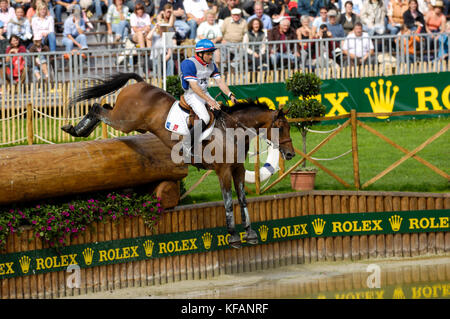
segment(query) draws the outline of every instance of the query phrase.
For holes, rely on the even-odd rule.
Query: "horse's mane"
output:
[[[239,101],[237,103],[230,107],[226,106],[222,107],[221,110],[228,114],[232,114],[235,112],[243,110],[247,110],[249,108],[256,108],[263,111],[267,111],[270,110],[270,109],[266,102],[260,102],[257,100],[250,99],[247,99]]]

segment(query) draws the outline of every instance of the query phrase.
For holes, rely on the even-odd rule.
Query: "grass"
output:
[[[414,159],[408,159],[398,167],[364,190],[381,191],[446,192],[450,191],[450,182]],[[450,117],[441,117],[433,119],[409,120],[399,120],[380,122],[368,122],[367,124],[398,144],[411,151],[420,145],[450,122]],[[358,147],[361,185],[404,156],[405,154],[366,130],[358,126]],[[446,173],[450,172],[450,131],[447,132],[422,150],[417,154]],[[183,204],[222,200],[222,197],[216,174],[212,173],[191,193],[181,202]],[[351,149],[351,131],[350,126],[342,131],[312,156],[316,158],[331,158],[342,154]],[[335,173],[349,184],[354,186],[353,177],[353,162],[351,153],[331,161],[320,161],[320,163]],[[315,190],[357,190],[353,187],[347,188],[325,172],[319,169],[316,179]],[[263,195],[292,192],[289,175],[278,184]],[[185,181],[185,188],[189,189],[206,171],[199,171],[193,167],[189,167],[189,174]],[[308,133],[307,142],[308,152],[328,135],[326,134]],[[290,129],[295,148],[301,149],[301,137],[297,129]],[[335,128],[338,125],[318,125],[311,129],[325,131]],[[298,154],[295,158],[285,164],[287,169],[302,158]],[[250,184],[246,185],[251,191],[248,197],[259,196],[254,193],[255,185]],[[274,174],[270,179],[268,185],[277,178],[279,174]],[[253,164],[246,163],[246,168],[253,171]],[[308,162],[308,167],[314,166]]]

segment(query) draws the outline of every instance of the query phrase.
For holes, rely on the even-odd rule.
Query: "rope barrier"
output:
[[[329,158],[320,159],[320,158],[311,157],[311,159],[318,161],[329,161],[337,159],[346,155],[352,152],[352,149],[351,149],[346,152],[342,154],[335,157]]]
[[[25,137],[17,140],[4,143],[0,143],[0,145],[7,145],[12,144],[23,141],[27,139],[27,137]]]
[[[43,141],[46,143],[51,144],[56,144],[52,142],[48,140],[47,140],[40,136],[36,134],[34,134],[34,136]]]
[[[83,118],[85,116],[82,116],[74,118],[65,118],[53,117],[38,110],[34,108],[32,109],[37,113],[54,120],[78,120]]]
[[[337,130],[342,126],[340,124],[339,126],[331,130],[327,131],[322,131],[312,130],[308,128],[305,129],[309,132],[322,134],[326,134],[331,133]]]
[[[22,115],[28,112],[26,111],[25,111],[21,113],[7,118],[1,119],[0,120],[1,121],[5,121],[13,119]]]

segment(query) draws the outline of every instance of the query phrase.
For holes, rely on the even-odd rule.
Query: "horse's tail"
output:
[[[134,79],[138,82],[143,82],[144,80],[141,76],[135,73],[117,73],[105,79],[94,79],[98,84],[94,86],[83,89],[76,95],[72,96],[69,101],[69,105],[68,106],[69,110],[78,102],[101,97],[112,93],[116,91],[125,85],[130,79]]]

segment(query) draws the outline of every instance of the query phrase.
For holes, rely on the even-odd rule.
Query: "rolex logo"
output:
[[[82,253],[86,265],[91,265],[92,263],[94,251],[90,248],[85,248]]]
[[[394,215],[390,217],[389,220],[392,230],[396,232],[400,230],[400,228],[403,218],[402,218],[398,215]]]
[[[204,246],[205,249],[209,250],[211,247],[212,240],[213,236],[208,232],[207,232],[203,234],[202,238]]]
[[[144,247],[145,253],[147,257],[151,257],[153,252],[154,242],[151,240],[146,240],[143,245]]]
[[[377,93],[376,86],[376,82],[371,82],[370,86],[372,87],[373,96],[371,96],[370,88],[365,88],[364,92],[368,97],[371,106],[374,113],[392,112],[395,100],[396,94],[399,90],[398,86],[394,86],[392,89],[392,97],[391,94],[391,90],[392,82],[387,80],[386,85],[386,91],[384,91],[384,79],[378,79],[379,89]],[[388,116],[381,116],[377,118],[383,119],[388,118]]]
[[[19,260],[19,261],[21,268],[23,274],[24,274],[28,273],[30,265],[31,260],[28,256],[24,255]]]
[[[313,228],[317,236],[318,235],[322,235],[323,233],[324,227],[326,223],[323,219],[319,218],[316,218],[312,223]]]
[[[405,299],[405,296],[403,291],[401,287],[397,287],[394,291],[393,294],[393,298],[391,299]]]
[[[260,234],[261,241],[265,242],[267,240],[268,232],[268,227],[265,225],[261,225],[263,226],[260,226],[258,230]]]

